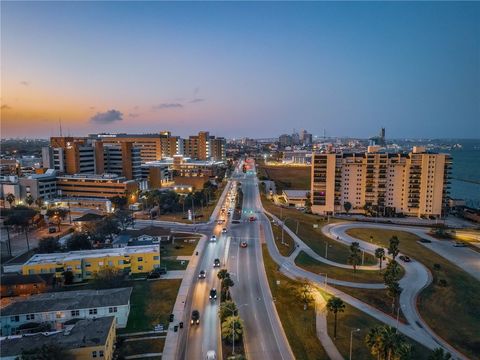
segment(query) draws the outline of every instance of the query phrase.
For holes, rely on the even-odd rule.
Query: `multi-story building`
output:
[[[351,203],[351,212],[358,213],[364,213],[373,209],[379,215],[395,213],[401,213],[414,216],[442,216],[446,205],[448,190],[448,177],[452,160],[448,154],[427,153],[423,147],[415,147],[411,153],[384,153],[378,152],[378,147],[371,146],[365,154],[346,153],[314,153],[312,162],[311,187],[312,212],[322,214],[331,214],[345,211],[345,203]]]
[[[97,169],[96,167],[95,148],[90,144],[89,144],[86,138],[72,137],[52,137],[50,141],[50,146],[42,149],[43,167],[53,169],[66,174],[78,174],[82,173],[91,174],[96,173]]]
[[[22,300],[15,301],[3,308],[0,316],[1,330],[2,336],[7,336],[21,332],[23,325],[30,323],[42,324],[44,323],[49,324],[55,329],[60,330],[65,327],[65,323],[70,322],[74,319],[94,319],[108,317],[115,317],[115,325],[118,329],[126,327],[130,310],[130,299],[132,288],[127,286],[126,288],[118,288],[98,290],[87,290],[52,292],[33,295]]]
[[[37,174],[31,175],[27,177],[21,178],[19,180],[21,196],[22,200],[28,196],[32,196],[35,201],[39,198],[46,200],[53,198],[57,196],[57,173],[54,169],[49,169],[43,174]]]
[[[103,172],[123,176],[129,180],[142,178],[141,165],[141,151],[139,147],[135,146],[130,142],[123,142],[119,144],[102,144],[103,150]]]
[[[109,198],[117,196],[125,196],[137,192],[139,188],[139,183],[134,180],[129,180],[125,177],[112,174],[95,175],[79,174],[74,175],[57,176],[57,187],[58,195],[61,196],[75,198],[81,197],[100,198]]]
[[[94,358],[109,360],[113,359],[114,346],[116,335],[115,316],[108,316],[108,317],[89,319],[82,319],[71,325],[66,325],[63,331],[44,332],[22,336],[17,336],[5,338],[0,340],[0,358],[6,360],[13,360],[21,358],[23,353],[33,351],[47,345],[51,345],[60,346],[66,353],[67,359],[78,360],[82,360]]]
[[[23,275],[54,273],[60,278],[65,271],[72,271],[75,281],[80,281],[93,278],[94,274],[106,267],[112,267],[127,273],[147,273],[160,266],[160,251],[158,245],[135,246],[119,249],[84,250],[61,253],[41,254],[36,254],[23,264],[22,271]]]

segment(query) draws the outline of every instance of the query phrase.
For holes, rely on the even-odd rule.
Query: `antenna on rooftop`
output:
[[[59,129],[60,137],[64,136],[62,134],[62,127],[61,120],[59,117]]]

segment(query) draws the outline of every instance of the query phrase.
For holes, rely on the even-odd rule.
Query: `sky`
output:
[[[480,138],[480,3],[442,2],[203,2],[2,2],[1,7],[1,137],[47,137],[58,134],[61,121],[64,134],[81,135],[98,132],[157,132],[165,129],[183,137],[205,129],[218,136],[235,137],[271,137],[301,129],[320,135],[354,137],[367,137],[377,134],[380,127],[386,127],[389,138]]]

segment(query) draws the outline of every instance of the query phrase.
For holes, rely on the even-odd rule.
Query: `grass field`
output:
[[[187,256],[193,255],[193,253],[200,237],[198,236],[180,237],[175,234],[175,243],[162,244],[161,252],[161,256],[164,257]]]
[[[160,265],[162,267],[166,267],[167,269],[167,271],[174,270],[184,270],[186,269],[188,265],[188,261],[182,261],[173,259],[162,259]]]
[[[295,260],[295,264],[304,269],[316,274],[321,273],[327,273],[329,278],[340,280],[363,283],[382,283],[384,282],[382,273],[380,271],[358,270],[354,273],[352,269],[347,269],[329,265],[316,260],[303,251],[301,251]]]
[[[158,339],[151,339],[132,341],[127,342],[123,341],[117,350],[119,355],[123,356],[127,356],[143,354],[148,353],[162,353],[165,343],[165,338],[160,338]],[[150,357],[148,359],[159,359],[162,357]]]
[[[286,231],[283,231],[283,245],[282,242],[282,227],[272,223],[272,229],[274,237],[274,239],[281,255],[286,257],[290,255],[294,250],[295,245],[294,241]],[[267,215],[267,216],[271,222],[272,218]]]
[[[365,344],[364,339],[370,328],[384,324],[357,309],[345,303],[345,312],[338,314],[337,331],[337,338],[334,342],[345,359],[348,359],[350,346],[350,332],[354,329],[360,329],[360,331],[353,334],[352,348],[353,348],[354,359],[375,359],[370,353],[370,351]],[[413,355],[410,359],[421,360],[427,359],[430,352],[430,350],[410,339],[407,340],[413,345],[414,351]],[[327,314],[328,332],[333,341],[334,326],[334,318],[333,314]],[[328,295],[324,297],[328,298]]]
[[[275,305],[290,345],[295,356],[295,358],[305,360],[313,360],[328,359],[327,355],[316,335],[315,320],[315,316],[313,307],[303,311],[303,306],[292,294],[291,288],[295,286],[296,282],[286,277],[278,271],[278,265],[270,258],[266,245],[262,245],[263,256],[267,275],[272,295],[275,299]],[[280,281],[280,285],[277,285],[277,281]]]
[[[130,299],[131,307],[126,329],[119,330],[120,333],[124,333],[153,330],[154,325],[161,324],[167,325],[169,316],[172,311],[177,295],[180,286],[181,280],[176,280],[165,279],[154,281],[137,281],[132,283],[133,291]]]
[[[373,241],[379,245],[386,246],[390,237],[396,234],[400,240],[400,251],[424,264],[432,273],[435,281],[419,294],[418,307],[423,318],[436,333],[472,359],[480,359],[480,307],[480,282],[452,263],[417,242],[418,237],[407,232],[377,229],[351,229],[346,233],[368,242],[373,235]],[[447,286],[443,287],[437,282],[441,279],[447,280]],[[434,264],[439,264],[441,268],[438,272],[434,268]]]
[[[258,167],[259,175],[260,177],[265,176],[271,180],[275,181],[277,193],[281,194],[282,191],[286,189],[291,189],[306,190],[310,189],[311,175],[311,168],[308,166],[299,166],[295,167],[289,166],[265,166],[263,165]]]
[[[311,214],[307,214],[291,208],[281,208],[275,205],[264,196],[262,194],[262,203],[265,209],[279,218],[283,217],[287,226],[296,233],[298,220],[298,236],[314,251],[321,256],[325,256],[326,247],[328,246],[327,255],[328,259],[343,264],[347,264],[347,259],[350,253],[349,247],[327,237],[321,232],[321,228],[328,223],[328,220],[320,216]],[[369,254],[365,254],[365,265],[370,265],[376,263],[375,257]],[[314,225],[319,227],[314,229]],[[330,222],[336,221],[331,219]]]

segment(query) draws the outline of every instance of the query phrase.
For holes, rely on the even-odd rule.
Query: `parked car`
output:
[[[217,257],[214,261],[214,265],[212,266],[216,267],[220,267],[220,259],[218,258]]]
[[[57,232],[57,228],[55,226],[51,226],[48,228],[48,232],[51,233],[55,233]]]
[[[217,298],[217,290],[214,288],[213,287],[210,291],[209,295],[209,299],[214,300],[218,299]]]
[[[200,314],[198,310],[194,310],[192,311],[191,320],[191,324],[196,324],[197,326],[200,322]]]
[[[408,256],[402,255],[398,257],[400,258],[400,259],[405,262],[411,262],[411,260]]]
[[[243,241],[240,243],[240,247],[242,248],[246,248],[248,246],[247,243],[248,242]]]
[[[420,241],[422,243],[431,243],[432,241],[428,239],[421,238]]]
[[[464,242],[458,241],[456,241],[453,246],[456,247],[465,247],[468,245]]]
[[[205,279],[206,277],[206,272],[205,270],[201,270],[199,273],[198,278],[201,279]]]

